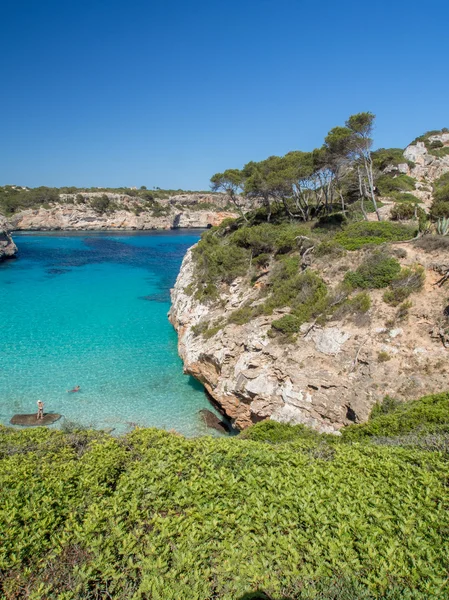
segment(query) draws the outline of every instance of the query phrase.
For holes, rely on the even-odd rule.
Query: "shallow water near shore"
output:
[[[38,398],[45,402],[45,412],[60,412],[64,418],[51,427],[60,427],[66,420],[97,428],[114,429],[114,433],[124,433],[135,425],[173,429],[187,436],[215,433],[205,426],[197,411],[203,408],[212,409],[201,385],[183,373],[181,361],[177,353],[177,335],[166,317],[170,304],[169,290],[173,286],[186,250],[198,240],[201,232],[197,230],[147,233],[103,233],[89,232],[13,235],[19,250],[19,258],[0,264],[0,422],[7,425],[14,414],[34,412]],[[77,384],[82,390],[77,393],[66,393]]]

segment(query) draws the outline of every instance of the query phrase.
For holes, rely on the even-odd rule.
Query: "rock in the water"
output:
[[[4,217],[0,216],[0,260],[7,258],[13,257],[17,252],[17,248],[11,237],[9,233],[9,225]]]
[[[52,413],[48,413],[44,414],[43,418],[38,420],[36,417],[36,413],[31,414],[17,414],[12,417],[10,421],[11,425],[32,426],[43,426],[53,424],[61,418],[61,414]]]
[[[228,425],[223,421],[218,418],[213,412],[207,409],[201,409],[199,413],[207,426],[223,433],[228,433],[229,429]]]

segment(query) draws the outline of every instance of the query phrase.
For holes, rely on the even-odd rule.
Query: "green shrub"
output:
[[[397,408],[403,404],[403,403],[387,395],[382,401],[375,404],[371,411],[370,416],[370,420],[372,420],[376,417],[394,412]]]
[[[448,200],[448,195],[447,186],[449,186],[449,171],[434,181],[433,187],[434,185],[434,190],[437,196],[441,196],[441,200]]]
[[[203,337],[206,339],[209,339],[216,335],[220,330],[221,332],[222,326],[220,325],[216,325],[212,327],[210,327],[203,333]]]
[[[242,325],[247,323],[258,314],[261,309],[261,307],[244,306],[232,312],[228,318],[228,323],[233,323],[238,325]]]
[[[314,225],[314,229],[315,228],[326,230],[340,230],[347,223],[347,219],[345,215],[340,212],[336,213],[328,214],[320,216]]]
[[[348,221],[353,222],[358,222],[364,220],[364,215],[362,209],[362,200],[356,200],[347,206],[347,211]],[[374,213],[375,211],[375,207],[373,201],[365,198],[363,201],[363,208],[367,214]],[[381,208],[384,204],[380,200],[376,200],[377,208]]]
[[[256,256],[253,260],[253,264],[258,267],[261,268],[267,267],[269,263],[271,258],[271,255],[267,253],[263,253]]]
[[[427,216],[424,210],[416,204],[412,204],[411,202],[407,202],[403,203],[395,203],[395,204],[391,212],[391,220],[411,220],[417,218],[421,221],[427,219]]]
[[[253,257],[263,253],[272,253],[276,245],[277,234],[276,227],[267,223],[266,223],[255,226],[246,226],[240,228],[231,235],[231,242],[239,247],[251,250]]]
[[[334,320],[340,320],[348,316],[357,319],[367,313],[371,306],[371,298],[367,292],[361,292],[349,298],[348,296],[351,290],[350,286],[347,286],[343,281],[343,285],[338,288],[334,294],[334,298],[330,302],[332,318]],[[337,302],[341,296],[341,302]]]
[[[248,250],[236,246],[231,244],[226,244],[216,236],[215,231],[210,231],[203,235],[200,241],[193,250],[193,255],[195,262],[195,270],[198,289],[196,297],[204,299],[216,297],[218,292],[216,287],[220,282],[230,283],[237,277],[245,275],[249,267],[250,257]]]
[[[407,289],[403,288],[398,288],[394,289],[390,289],[386,291],[383,295],[383,300],[388,304],[393,306],[397,306],[405,300],[410,294]]]
[[[396,319],[400,321],[404,320],[408,317],[409,313],[409,309],[413,306],[411,301],[406,301],[401,304],[398,309],[396,315]]]
[[[374,167],[380,171],[391,165],[396,166],[400,164],[408,163],[412,162],[406,160],[403,154],[404,150],[400,148],[381,148],[372,152],[372,158]]]
[[[278,263],[271,276],[268,289],[269,295],[264,304],[264,311],[270,315],[275,308],[291,307],[293,313],[304,322],[322,312],[327,307],[327,287],[319,276],[309,269],[303,272],[299,270],[300,259],[296,256],[285,258]]]
[[[286,254],[298,248],[298,236],[307,236],[308,230],[300,225],[293,225],[289,224],[280,228],[277,236],[275,252],[277,254]]]
[[[356,250],[361,248],[366,245],[374,244],[378,245],[387,242],[402,241],[412,239],[416,234],[416,229],[402,224],[389,222],[385,221],[381,222],[373,222],[363,221],[361,222],[353,223],[347,226],[344,231],[337,234],[334,239],[338,243],[348,250]]]
[[[417,401],[402,403],[390,414],[380,415],[364,424],[349,427],[342,431],[343,439],[358,440],[374,436],[390,436],[403,435],[412,431],[424,433],[439,431],[449,432],[449,392],[426,396]]]
[[[403,268],[398,275],[393,278],[390,285],[390,289],[385,292],[383,296],[384,301],[393,306],[397,306],[409,297],[409,295],[422,289],[425,279],[425,271],[423,267],[419,265],[408,268]]]
[[[371,305],[371,299],[368,293],[363,292],[357,294],[352,297],[347,299],[346,304],[348,308],[351,313],[366,313],[370,309]]]
[[[314,253],[316,257],[321,257],[323,256],[337,258],[342,257],[346,252],[344,248],[334,240],[324,241],[319,244],[315,249]]]
[[[298,333],[302,324],[302,320],[297,317],[296,315],[287,314],[278,319],[272,322],[271,327],[277,331],[283,334],[290,336],[293,334]]]
[[[198,336],[203,334],[209,327],[209,321],[205,320],[201,320],[200,322],[193,326],[192,327],[192,331],[194,335]]]
[[[205,339],[209,339],[215,335],[221,330],[223,325],[221,321],[219,320],[212,323],[206,320],[202,320],[197,324],[192,327],[192,332],[197,336],[201,336]]]
[[[433,201],[430,213],[433,219],[449,217],[449,173],[446,173],[434,182],[434,190]]]
[[[152,215],[152,216],[156,217],[160,217],[168,215],[170,212],[170,208],[169,206],[165,206],[154,200],[155,201],[151,202],[149,208]]]
[[[401,204],[395,204],[391,211],[391,220],[410,220],[415,217],[416,209],[415,205],[408,203]]]
[[[285,254],[297,248],[297,237],[307,233],[303,226],[290,224],[279,224],[263,223],[258,225],[248,226],[241,227],[231,235],[231,243],[243,248],[250,250],[253,256],[270,253],[281,254]]]
[[[442,147],[435,149],[431,149],[429,150],[429,154],[430,154],[437,157],[438,158],[443,158],[449,155],[449,146],[444,146],[446,147]]]
[[[49,205],[60,202],[59,190],[55,188],[49,188],[44,186],[37,188],[24,190],[15,188],[11,186],[0,187],[0,212],[9,215],[16,213],[21,210],[32,208],[38,208],[43,205]]]
[[[289,442],[306,439],[319,439],[320,435],[313,430],[302,425],[290,425],[281,423],[271,420],[265,420],[250,427],[242,431],[239,435],[239,439],[245,439],[257,442],[266,442],[272,444],[276,444]]]
[[[355,272],[349,271],[345,276],[344,281],[353,288],[372,289],[378,289],[386,287],[399,275],[401,269],[400,264],[396,259],[380,251],[377,251],[367,256]]]
[[[377,177],[376,184],[382,196],[388,196],[392,192],[400,191],[399,192],[411,191],[415,190],[415,186],[416,180],[408,175],[402,174],[398,175],[387,174]]]
[[[106,194],[100,195],[102,196],[91,198],[90,205],[93,210],[99,214],[103,214],[108,211],[111,207],[111,203],[109,198]]]
[[[138,429],[122,439],[63,433],[48,430],[12,431],[2,428],[0,436],[0,514],[2,594],[6,598],[25,597],[36,598],[111,598],[121,600],[137,597],[170,600],[232,600],[255,597],[336,600],[447,600],[448,461],[438,452],[346,442],[345,431],[341,439],[309,432],[303,427],[266,422],[233,439],[189,439],[153,429]],[[369,435],[353,436],[364,427],[355,426],[347,440],[369,439]],[[369,422],[397,417],[399,410]],[[421,418],[436,408],[428,406],[417,415]],[[391,430],[388,420],[384,430],[377,428],[381,433]]]
[[[416,138],[411,142],[411,145],[415,144],[418,142],[424,142],[426,146],[426,147],[430,145],[429,138],[433,136],[440,135],[447,132],[447,128],[444,128],[440,130],[432,130],[428,131]]]
[[[430,214],[432,218],[436,220],[440,218],[449,218],[449,201],[439,201],[434,199],[430,210]]]
[[[422,203],[422,200],[413,194],[409,193],[395,192],[390,195],[393,200],[397,203],[407,203],[418,204]]]

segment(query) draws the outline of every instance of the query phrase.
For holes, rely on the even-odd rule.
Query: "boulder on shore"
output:
[[[198,412],[207,426],[207,427],[212,428],[220,432],[224,433],[228,433],[230,429],[228,425],[223,421],[218,418],[213,412],[207,409],[203,409]]]

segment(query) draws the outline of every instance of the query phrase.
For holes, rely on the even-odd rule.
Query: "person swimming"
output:
[[[76,386],[71,390],[67,390],[68,393],[74,393],[80,391],[80,386],[78,385]]]

